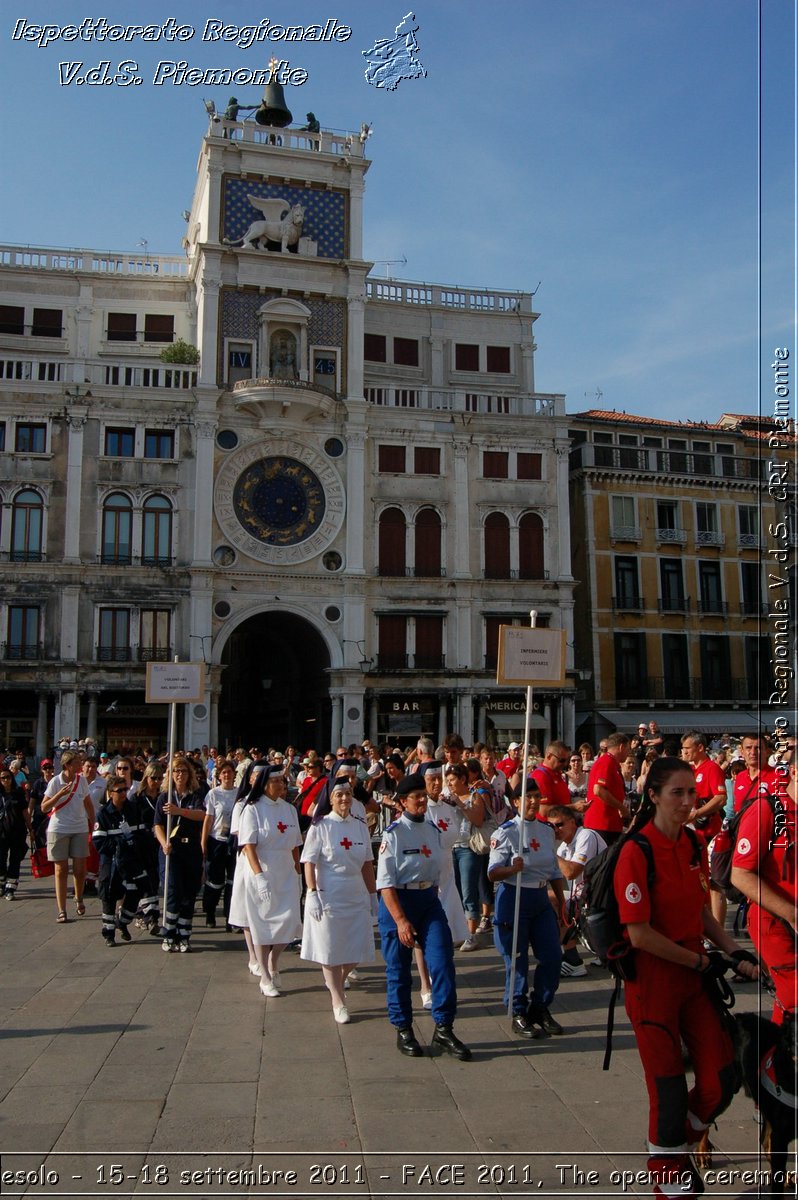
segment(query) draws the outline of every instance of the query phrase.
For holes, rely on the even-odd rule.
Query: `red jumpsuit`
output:
[[[625,1005],[635,1033],[649,1096],[649,1166],[656,1196],[691,1196],[680,1181],[689,1163],[686,1157],[690,1146],[728,1105],[734,1093],[734,1055],[732,1042],[707,991],[702,974],[694,969],[669,962],[643,950],[635,951],[636,979],[625,984]],[[674,843],[649,822],[640,832],[649,840],[653,851],[654,877],[649,891],[647,858],[639,846],[629,840],[622,848],[613,878],[621,923],[649,923],[653,929],[697,954],[702,953],[703,914],[709,895],[706,851],[702,849],[700,862],[696,862],[692,843],[682,830]],[[688,1092],[681,1049],[681,1038],[688,1046],[695,1073],[694,1087]]]
[[[761,796],[750,805],[741,818],[732,866],[754,872],[790,902],[794,911],[798,898],[796,883],[796,806],[781,786],[777,788],[783,816],[777,818],[769,801]],[[781,1024],[785,1011],[794,1012],[798,1006],[798,989],[796,939],[794,932],[780,919],[755,902],[751,902],[748,914],[749,933],[775,984],[776,998],[772,1020]]]

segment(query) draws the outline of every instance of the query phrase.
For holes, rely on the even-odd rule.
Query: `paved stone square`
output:
[[[265,1001],[248,969],[242,937],[204,928],[200,914],[190,955],[165,955],[158,940],[133,930],[133,944],[107,948],[100,935],[99,900],[87,899],[87,915],[58,926],[51,880],[31,880],[25,863],[18,901],[0,903],[2,1022],[0,1053],[0,1146],[3,1171],[57,1172],[58,1181],[17,1185],[4,1178],[2,1196],[213,1196],[218,1194],[345,1197],[622,1195],[624,1188],[610,1172],[639,1171],[645,1167],[647,1097],[631,1031],[619,1005],[610,1071],[601,1070],[610,982],[602,970],[591,967],[587,978],[564,980],[552,1009],[568,1031],[564,1037],[524,1043],[513,1037],[501,1005],[502,968],[493,946],[457,958],[460,1005],[456,1031],[475,1053],[471,1064],[444,1058],[405,1059],[398,1054],[386,1015],[382,962],[363,968],[349,995],[350,1025],[335,1025],[319,968],[286,951],[281,966],[285,995]],[[758,1133],[750,1100],[738,1095],[713,1135],[717,1167],[756,1168]],[[433,1022],[419,1004],[416,1033],[428,1045]],[[736,1196],[756,1190],[742,1185],[710,1186],[708,1195]],[[740,1009],[756,1008],[757,992],[749,985],[737,994]],[[649,1187],[630,1183],[627,1194],[650,1195]],[[296,1171],[295,1182],[276,1174]],[[252,1182],[235,1174],[253,1170]]]

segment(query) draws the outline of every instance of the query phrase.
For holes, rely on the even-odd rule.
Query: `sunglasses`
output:
[[[550,822],[550,824],[553,829],[558,830],[564,827],[567,822]]]
[[[115,788],[111,790],[111,794],[127,794],[127,788]]]

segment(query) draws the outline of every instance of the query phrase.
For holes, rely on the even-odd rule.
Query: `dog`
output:
[[[762,1181],[773,1196],[786,1195],[788,1183],[794,1187],[794,1172],[787,1173],[789,1142],[796,1136],[796,1122],[798,1118],[796,1091],[796,1064],[798,1060],[798,1021],[793,1013],[786,1013],[783,1024],[779,1025],[754,1013],[739,1013],[730,1019],[738,1075],[736,1091],[741,1087],[753,1099],[761,1117],[760,1145],[769,1162],[769,1177]],[[712,1163],[712,1146],[706,1131],[695,1150],[695,1159],[700,1170],[706,1170]]]

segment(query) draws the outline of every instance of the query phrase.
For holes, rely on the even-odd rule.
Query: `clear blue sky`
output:
[[[385,93],[366,84],[361,51],[392,32],[411,2],[251,5],[234,0],[96,5],[28,0],[25,6],[5,5],[0,28],[0,62],[4,84],[4,177],[0,207],[0,242],[129,250],[145,238],[152,252],[179,253],[200,139],[206,127],[203,97],[224,108],[231,88],[151,83],[159,60],[186,60],[190,67],[265,67],[276,44],[262,42],[248,49],[201,40],[206,19],[253,25],[265,17],[291,24],[322,23],[332,16],[354,28],[347,43],[276,43],[279,54],[310,73],[305,85],[285,89],[296,122],[312,109],[325,127],[357,129],[363,120],[373,123],[366,200],[366,257],[375,260],[407,258],[407,266],[389,268],[398,278],[535,290],[538,390],[566,392],[569,411],[595,406],[680,419],[715,419],[723,411],[756,412],[757,380],[777,345],[788,345],[794,365],[794,0],[764,0],[763,119],[763,348],[758,349],[758,2],[743,0],[417,0],[420,57],[428,76]],[[68,24],[103,15],[116,24],[162,23],[169,15],[197,30],[186,42],[54,42],[46,47],[11,39],[15,22]],[[89,68],[104,59],[137,61],[144,82],[136,87],[59,85],[59,62],[82,61]],[[261,88],[233,88],[241,103],[258,103]]]

